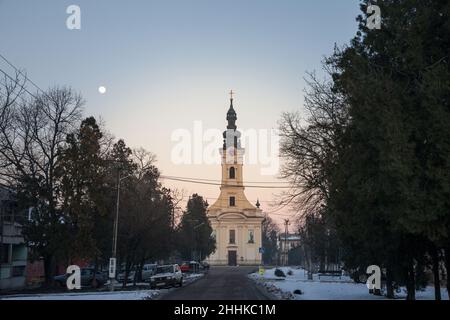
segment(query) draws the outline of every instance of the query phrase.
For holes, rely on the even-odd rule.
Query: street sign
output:
[[[265,270],[264,267],[260,266],[259,269],[259,273],[260,275],[264,275],[265,274]]]
[[[115,278],[116,274],[116,258],[110,258],[109,263],[109,278]]]

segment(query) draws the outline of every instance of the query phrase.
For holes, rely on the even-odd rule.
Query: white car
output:
[[[148,281],[152,275],[153,276],[156,272],[157,266],[157,264],[145,264],[142,269],[142,280],[144,281]]]
[[[173,286],[177,286],[177,285],[181,287],[183,284],[183,276],[179,266],[176,264],[171,265],[167,265],[157,266],[155,275],[150,277],[150,285],[151,289],[161,288]]]
[[[133,282],[135,277],[135,270],[130,270],[128,275],[127,282]],[[125,271],[122,271],[118,274],[117,279],[119,282],[123,282],[124,280],[125,275]]]

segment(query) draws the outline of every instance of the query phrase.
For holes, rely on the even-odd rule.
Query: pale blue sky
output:
[[[44,89],[57,84],[68,85],[81,92],[87,101],[85,114],[103,118],[110,131],[133,147],[141,146],[157,154],[158,164],[164,174],[213,179],[220,179],[220,168],[215,165],[201,166],[173,165],[170,155],[173,144],[170,139],[172,131],[181,128],[192,130],[194,120],[202,120],[205,128],[225,128],[225,115],[228,108],[228,90],[236,90],[235,105],[238,115],[237,125],[241,128],[275,128],[281,112],[302,109],[305,71],[320,70],[320,63],[324,56],[331,53],[335,43],[342,45],[348,42],[356,32],[357,25],[355,18],[359,12],[359,0],[280,0],[176,1],[36,0],[0,0],[0,52],[16,65],[25,69],[32,80]],[[81,7],[81,30],[67,30],[66,25],[66,9],[71,3]],[[218,187],[177,184],[190,192],[197,191],[211,198],[218,196]],[[247,166],[244,176],[249,181],[268,181],[276,177],[259,176],[259,165]],[[270,190],[247,189],[248,199],[274,200]],[[100,95],[97,88],[103,84],[107,89],[106,94]],[[0,68],[11,71],[1,60]],[[263,203],[264,209],[271,210],[267,205]]]

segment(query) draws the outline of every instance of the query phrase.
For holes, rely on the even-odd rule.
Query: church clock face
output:
[[[235,151],[234,148],[229,148],[228,151],[228,155],[230,156],[234,156],[235,155]]]

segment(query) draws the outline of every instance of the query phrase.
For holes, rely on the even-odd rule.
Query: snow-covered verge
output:
[[[190,283],[199,279],[203,277],[205,275],[202,273],[186,273],[188,274],[183,274],[183,279],[184,283]]]
[[[0,300],[142,300],[153,299],[160,294],[157,290],[138,290],[134,291],[94,292],[82,292],[50,294],[19,295],[8,296],[0,297]]]
[[[154,299],[161,295],[166,293],[174,288],[157,290],[143,289],[142,288],[150,285],[147,283],[136,283],[141,289],[133,290],[121,291],[122,284],[117,283],[115,287],[117,291],[81,292],[53,293],[45,294],[36,294],[0,296],[0,300],[149,300]],[[189,284],[199,279],[205,275],[203,274],[184,274],[184,284]],[[130,287],[134,284],[129,283],[126,287]],[[110,284],[108,282],[105,288]]]
[[[264,276],[257,273],[250,274],[249,277],[264,287],[271,293],[280,299],[295,300],[382,300],[387,298],[383,296],[376,296],[369,293],[365,284],[356,283],[347,276],[335,277],[321,277],[319,278],[317,274],[313,275],[313,280],[308,280],[306,271],[302,269],[291,267],[281,267],[287,278],[274,276],[275,268],[265,270]],[[416,299],[421,300],[434,300],[434,287],[428,287],[423,291],[416,291]],[[397,293],[397,298],[401,299],[406,297],[406,293],[403,288],[400,293]],[[448,299],[448,295],[446,289],[441,289],[442,299]],[[293,293],[298,289],[301,294]]]

